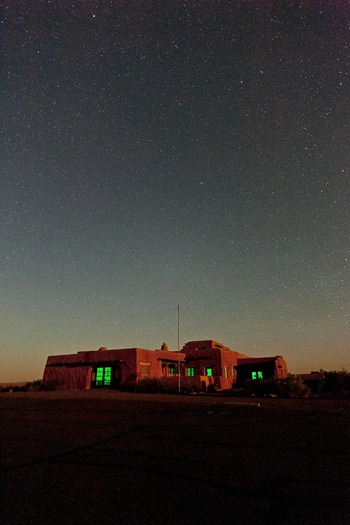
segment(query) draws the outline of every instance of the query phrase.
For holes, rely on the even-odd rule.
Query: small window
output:
[[[103,384],[103,367],[98,367],[96,373],[96,386],[102,386]]]
[[[104,371],[104,385],[106,386],[110,386],[111,382],[111,367],[106,367]]]
[[[252,380],[256,380],[258,379],[262,380],[263,379],[263,375],[262,371],[253,371],[252,374]]]
[[[141,375],[150,375],[150,364],[145,363],[141,363],[140,365],[140,369]]]
[[[206,367],[206,376],[211,377],[213,376],[213,368],[211,367]]]
[[[170,375],[176,375],[177,371],[176,366],[174,365],[169,365],[169,371]]]
[[[195,368],[193,367],[188,367],[187,370],[187,376],[191,377],[195,376]]]
[[[224,369],[224,377],[227,378],[228,378],[228,366],[225,366]]]

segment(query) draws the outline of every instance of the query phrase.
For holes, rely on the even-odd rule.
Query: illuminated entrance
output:
[[[111,387],[112,385],[112,367],[110,366],[98,366],[93,372],[91,378],[91,386],[94,387]]]

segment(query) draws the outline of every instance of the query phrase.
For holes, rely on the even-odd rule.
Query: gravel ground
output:
[[[165,395],[127,394],[114,391],[81,391],[75,392],[0,393],[1,421],[1,524],[58,524],[110,523],[127,525],[136,524],[243,524],[350,524],[350,471],[349,467],[350,419],[350,401],[255,399],[238,399],[221,395],[177,396]]]

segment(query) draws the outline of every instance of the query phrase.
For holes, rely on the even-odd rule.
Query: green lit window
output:
[[[106,367],[104,371],[104,384],[105,386],[109,386],[111,383],[111,367]]]
[[[253,371],[252,374],[252,380],[263,379],[263,375],[262,371]]]
[[[96,386],[110,386],[111,384],[111,367],[98,367],[96,371]]]
[[[103,367],[98,367],[96,373],[96,386],[102,386],[103,384]]]
[[[195,368],[193,367],[188,367],[187,370],[187,376],[192,377],[195,375]]]
[[[206,376],[211,377],[213,376],[213,368],[209,367],[207,367],[206,370]]]
[[[263,379],[263,375],[262,371],[258,371],[257,375],[258,373],[258,379]]]

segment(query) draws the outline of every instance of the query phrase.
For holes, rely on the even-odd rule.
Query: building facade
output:
[[[184,354],[169,351],[165,344],[158,350],[150,350],[142,348],[133,348],[108,350],[103,347],[96,351],[79,352],[75,354],[54,356],[48,356],[43,378],[43,383],[61,389],[75,390],[105,387],[110,388],[117,388],[129,387],[136,384],[143,379],[152,378],[171,377],[177,373],[179,362],[184,361]]]
[[[211,340],[202,340],[187,342],[180,352],[169,351],[168,347],[164,342],[160,349],[152,350],[141,348],[113,349],[108,351],[104,346],[95,351],[85,351],[67,355],[49,356],[44,371],[43,384],[55,388],[65,390],[71,390],[97,388],[110,388],[119,389],[131,387],[145,379],[156,379],[173,388],[181,382],[181,386],[200,391],[207,390],[210,386],[220,389],[230,389],[234,385],[240,386],[247,379],[276,379],[286,377],[287,373],[287,366],[282,356],[263,358],[252,358],[234,351],[218,342]]]
[[[238,387],[243,387],[246,380],[276,379],[282,379],[286,377],[288,373],[287,365],[284,359],[281,355],[272,357],[254,358],[247,358],[247,357],[238,359],[236,367],[237,378],[236,385]]]
[[[220,343],[212,340],[202,340],[198,341],[192,341],[185,344],[182,350],[185,356],[184,374],[188,379],[191,378],[196,387],[203,390],[211,386],[221,389],[227,389],[232,388],[232,385],[236,383],[237,376],[236,367],[240,358],[248,358],[248,356],[234,351]]]

